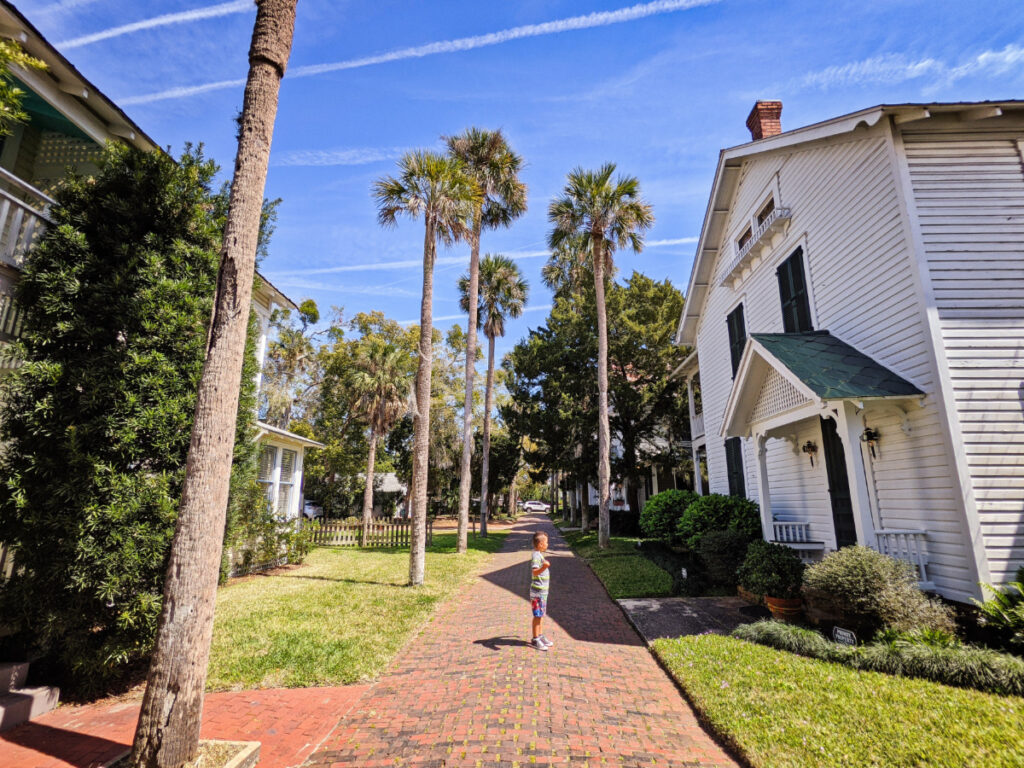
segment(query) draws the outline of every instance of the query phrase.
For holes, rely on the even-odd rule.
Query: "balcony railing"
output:
[[[720,281],[725,282],[731,278],[754,258],[760,251],[761,246],[770,247],[776,233],[782,232],[793,216],[789,207],[778,207],[773,210],[753,232],[751,237],[741,246],[737,244],[735,257],[722,272]]]
[[[51,198],[6,170],[0,168],[0,262],[16,268],[21,268],[26,253],[41,236],[50,221],[46,211],[54,202]]]
[[[694,439],[701,437],[705,434],[704,417],[703,413],[695,413],[691,419],[691,438]]]
[[[920,582],[929,583],[927,568],[928,559],[925,547],[926,532],[921,530],[905,529],[881,529],[875,531],[877,550],[881,553],[908,563],[915,568]]]

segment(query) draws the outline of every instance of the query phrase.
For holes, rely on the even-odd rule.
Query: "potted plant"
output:
[[[754,541],[749,546],[745,560],[736,573],[739,586],[750,593],[764,595],[766,604],[774,617],[781,620],[794,620],[802,614],[803,603],[800,591],[803,579],[804,565],[794,551],[788,547],[763,541]]]

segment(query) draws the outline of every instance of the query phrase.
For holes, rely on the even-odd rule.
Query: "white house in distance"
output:
[[[702,412],[691,411],[695,465],[706,462],[711,492],[743,494],[760,503],[765,539],[788,543],[812,559],[847,544],[860,543],[914,563],[925,587],[959,602],[980,596],[978,582],[1005,583],[1024,562],[1024,102],[882,105],[791,131],[781,132],[781,102],[758,101],[747,120],[754,141],[721,152],[675,342],[695,349],[676,373],[701,389]]]

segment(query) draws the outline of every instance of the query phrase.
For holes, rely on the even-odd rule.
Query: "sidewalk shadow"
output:
[[[509,636],[497,636],[492,638],[475,640],[474,644],[480,645],[493,651],[498,651],[503,647],[523,647],[530,646],[530,643],[522,639]]]
[[[32,722],[28,722],[0,735],[0,748],[5,743],[17,745],[57,759],[77,768],[91,768],[97,765],[101,765],[125,753],[130,749],[130,745],[97,736],[54,727]]]

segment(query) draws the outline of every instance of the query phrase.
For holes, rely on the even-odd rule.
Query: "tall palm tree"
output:
[[[472,400],[475,371],[477,339],[477,298],[479,282],[479,254],[481,233],[484,228],[507,227],[526,211],[527,187],[517,178],[523,163],[522,158],[510,149],[502,132],[484,130],[473,127],[456,136],[446,137],[449,154],[463,162],[481,189],[481,198],[473,213],[470,261],[465,386],[465,400],[463,418],[463,448],[461,462],[458,519],[458,553],[465,553],[468,543],[468,515],[472,482],[471,465],[473,447],[472,428]]]
[[[410,585],[421,585],[424,578],[430,408],[431,398],[433,270],[438,242],[447,245],[472,237],[471,221],[482,197],[479,187],[459,159],[427,151],[415,151],[406,154],[398,163],[398,177],[387,176],[376,181],[373,188],[378,208],[378,222],[385,227],[395,226],[400,215],[415,219],[422,215],[425,227],[423,255],[423,284],[416,384],[416,411],[414,415],[413,480],[413,505],[410,562]]]
[[[609,547],[610,439],[608,404],[608,355],[607,314],[605,302],[605,280],[613,265],[612,255],[616,249],[628,248],[639,253],[643,247],[643,232],[653,224],[654,219],[651,206],[641,199],[638,179],[624,175],[613,179],[616,165],[608,162],[595,172],[576,167],[569,175],[563,193],[550,204],[548,218],[552,228],[548,243],[554,252],[570,243],[581,253],[588,253],[592,260],[597,312],[598,338],[598,417],[599,451],[598,475],[599,489],[599,548]]]
[[[408,357],[405,351],[379,337],[367,339],[364,347],[360,350],[352,376],[352,387],[357,396],[356,409],[369,426],[369,444],[362,515],[364,540],[372,517],[374,472],[378,440],[388,434],[408,407],[410,388]]]
[[[481,535],[487,536],[489,463],[490,455],[490,426],[494,395],[495,338],[504,335],[506,318],[518,318],[522,314],[527,298],[528,286],[515,262],[505,256],[486,254],[480,265],[480,276],[477,319],[489,341],[483,433],[480,516]],[[468,274],[460,278],[458,283],[461,307],[467,313],[471,306],[472,294],[472,277]]]
[[[297,0],[258,0],[238,135],[238,145],[205,362],[201,376],[176,528],[170,551],[160,619],[130,761],[133,768],[176,768],[197,758],[204,690],[213,628],[214,606],[225,522],[238,403],[264,192],[280,85],[291,51]]]

